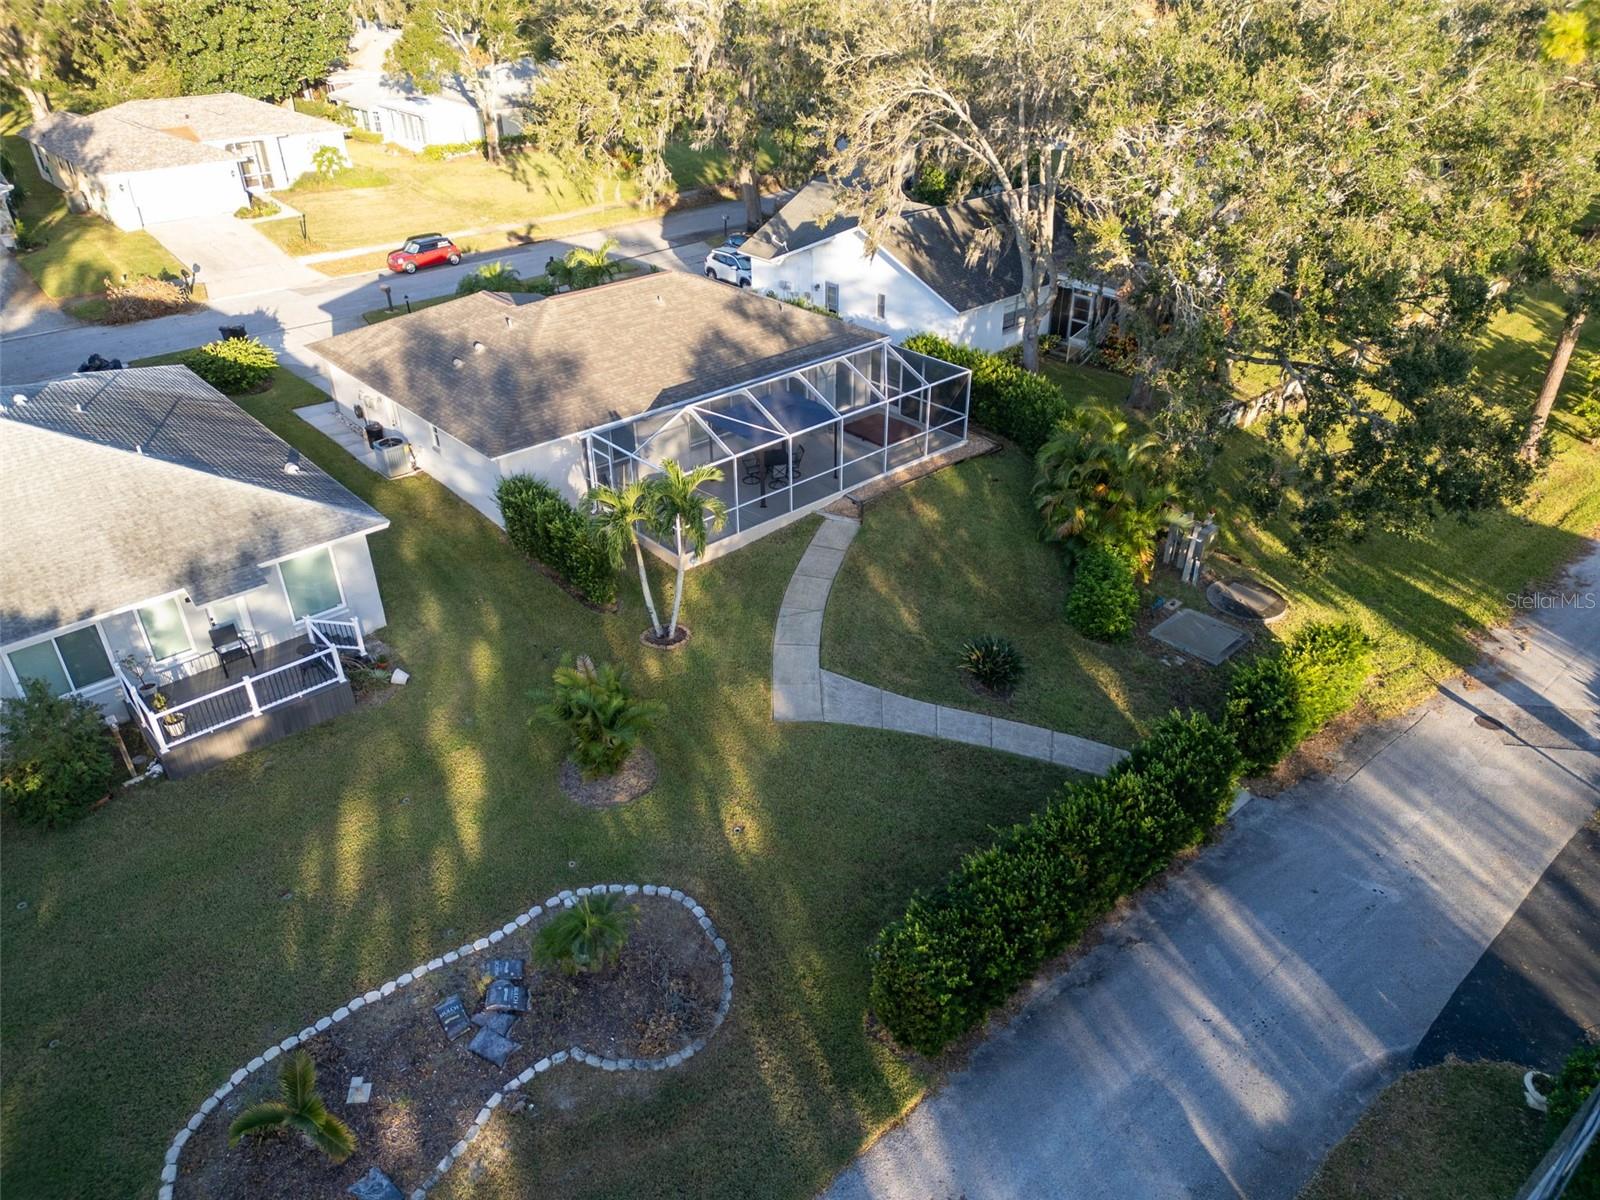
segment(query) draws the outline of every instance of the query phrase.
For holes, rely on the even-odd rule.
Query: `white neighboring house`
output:
[[[42,176],[84,209],[94,211],[124,230],[197,217],[229,215],[250,201],[247,191],[267,191],[290,186],[298,177],[312,170],[315,152],[331,146],[344,156],[344,132],[337,124],[233,93],[129,101],[92,114],[52,113],[22,131]]]
[[[716,464],[724,478],[706,489],[728,505],[728,523],[712,537],[706,559],[747,543],[885,474],[961,445],[966,439],[970,373],[945,362],[893,347],[885,335],[689,273],[668,270],[518,304],[502,293],[479,293],[311,344],[332,381],[335,404],[347,422],[376,421],[408,442],[416,465],[500,525],[496,487],[508,475],[532,474],[575,502],[595,484],[618,486],[656,474],[669,457],[685,468]],[[652,551],[673,562],[673,551],[645,538]]]
[[[329,75],[328,100],[346,109],[357,127],[381,135],[385,140],[417,152],[433,145],[456,145],[484,140],[483,116],[459,79],[453,79],[434,94],[425,94],[407,79],[388,74],[383,67],[388,51],[401,31],[365,24],[352,39],[349,65]],[[502,67],[494,77],[503,108],[497,119],[501,136],[516,136],[523,129],[514,107],[526,96],[538,74],[537,63],[527,59]]]
[[[5,535],[0,540],[0,701],[19,695],[23,680],[43,680],[57,693],[86,697],[114,716],[137,718],[171,774],[182,774],[347,710],[354,701],[336,650],[365,650],[365,637],[387,623],[366,538],[388,527],[388,520],[183,366],[160,366],[75,375],[7,391],[0,403],[0,511],[5,512]]]
[[[992,352],[1019,344],[1025,311],[1015,248],[1001,244],[967,261],[976,236],[998,223],[997,201],[980,197],[943,206],[909,204],[889,226],[871,256],[855,219],[834,215],[837,188],[827,181],[813,179],[738,249],[750,258],[753,289],[783,298],[799,297],[855,323],[882,330],[899,341],[919,332],[933,332],[953,342]],[[1098,340],[1117,308],[1111,289],[1092,282],[1063,278],[1043,317],[1042,333],[1055,334],[1080,351]]]

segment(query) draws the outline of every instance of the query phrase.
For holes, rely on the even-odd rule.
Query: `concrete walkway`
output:
[[[968,1066],[846,1169],[827,1192],[828,1200],[927,1200],[931,1197],[1290,1200],[1380,1089],[1400,1074],[1437,1014],[1600,800],[1600,758],[1589,747],[1600,723],[1600,544],[1560,584],[1561,604],[1532,614],[1515,638],[1492,639],[1481,686],[1439,692],[1347,778],[1321,777],[1245,807],[1215,844],[1161,890],[1145,892],[1064,974],[1043,982],[1015,1019],[973,1051]]]
[[[205,285],[208,298],[212,300],[255,293],[271,289],[287,289],[319,282],[326,277],[299,263],[250,224],[226,215],[152,224],[146,228],[184,267],[200,266],[198,281]]]
[[[828,513],[798,565],[783,598],[774,639],[772,689],[775,721],[816,721],[863,726],[947,739],[1001,750],[1093,774],[1105,774],[1127,751],[1058,731],[913,699],[820,668],[820,646],[825,608],[831,586],[860,523]]]
[[[79,327],[82,323],[67,313],[53,300],[43,292],[11,253],[0,251],[0,337],[28,329],[46,331],[61,331]]]

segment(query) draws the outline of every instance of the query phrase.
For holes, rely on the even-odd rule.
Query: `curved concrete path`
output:
[[[800,561],[784,595],[774,638],[772,690],[775,721],[816,721],[887,729],[989,747],[1098,775],[1106,773],[1128,751],[1074,735],[996,717],[916,700],[821,669],[820,646],[825,609],[831,586],[860,523],[826,513],[823,522]]]

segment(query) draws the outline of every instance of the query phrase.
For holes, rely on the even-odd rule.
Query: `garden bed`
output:
[[[718,1027],[723,990],[723,954],[689,907],[666,896],[639,893],[627,901],[637,909],[627,943],[614,964],[597,973],[572,975],[533,963],[532,942],[552,913],[548,911],[501,939],[441,965],[367,1002],[299,1044],[316,1064],[318,1089],[330,1111],[351,1126],[357,1149],[343,1164],[334,1164],[292,1132],[251,1135],[230,1149],[227,1129],[246,1107],[278,1095],[278,1073],[288,1052],[260,1065],[204,1119],[181,1150],[175,1197],[248,1196],[262,1200],[298,1200],[309,1195],[338,1195],[376,1165],[407,1195],[431,1184],[491,1097],[508,1089],[508,1081],[542,1062],[579,1049],[606,1061],[660,1060],[699,1043]],[[453,1040],[446,1037],[433,1006],[459,995],[469,1014],[478,1011],[488,979],[488,959],[524,958],[531,1010],[517,1019],[506,1035],[517,1045],[499,1067],[467,1050],[477,1026]],[[345,1102],[356,1077],[372,1083],[369,1103]]]

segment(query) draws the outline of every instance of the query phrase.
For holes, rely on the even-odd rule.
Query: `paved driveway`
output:
[[[82,323],[63,311],[56,303],[43,293],[11,253],[0,251],[0,337],[24,330],[47,332],[57,332],[77,327]]]
[[[1480,686],[1443,691],[1392,730],[1393,740],[1342,778],[1321,779],[1245,806],[1224,838],[1162,892],[1147,897],[1064,975],[1046,985],[1012,1025],[975,1051],[970,1065],[844,1172],[826,1194],[833,1200],[925,1200],[1057,1197],[1156,1200],[1184,1197],[1291,1198],[1379,1089],[1394,1078],[1464,977],[1600,798],[1600,551],[1598,545],[1561,585],[1569,606],[1543,612],[1492,646]]]
[[[211,300],[327,282],[328,278],[297,262],[249,223],[225,216],[153,224],[146,228],[182,263],[190,267],[198,263],[201,269],[199,276]]]

